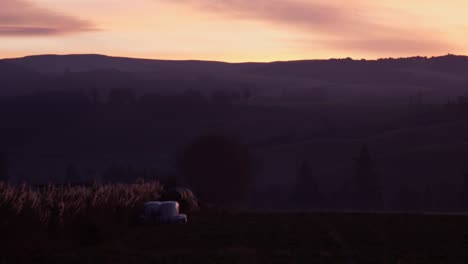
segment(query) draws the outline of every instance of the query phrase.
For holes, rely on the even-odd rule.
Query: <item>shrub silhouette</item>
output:
[[[188,213],[193,212],[198,210],[199,208],[198,202],[196,197],[190,189],[186,188],[176,187],[163,192],[161,198],[162,201],[176,201],[179,203],[180,207],[180,211],[183,213]]]
[[[200,137],[186,148],[181,157],[179,165],[181,172],[200,199],[205,202],[214,202],[227,204],[237,202],[242,199],[246,193],[252,174],[252,160],[248,150],[245,146],[235,139],[229,136],[212,134]]]

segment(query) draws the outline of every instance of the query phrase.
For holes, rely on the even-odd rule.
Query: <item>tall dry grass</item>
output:
[[[102,221],[111,223],[134,220],[144,202],[159,199],[162,191],[162,186],[157,182],[141,182],[133,184],[94,184],[89,186],[49,185],[38,187],[25,184],[15,186],[0,182],[0,226],[4,227],[31,224],[51,228],[57,228],[64,227],[79,223],[94,221]]]

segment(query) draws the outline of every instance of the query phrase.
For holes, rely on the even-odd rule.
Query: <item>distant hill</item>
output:
[[[403,70],[417,72],[441,72],[456,75],[468,73],[468,57],[464,56],[449,55],[429,58],[423,57],[414,57],[393,59],[363,60],[341,59],[319,60],[283,61],[264,63],[229,63],[212,61],[178,60],[161,60],[115,57],[93,54],[84,54],[82,55],[40,55],[2,60],[36,71],[46,73],[62,73],[66,71],[80,72],[107,69],[113,69],[128,72],[164,72],[169,70],[176,71],[196,73],[240,72],[247,74],[274,75],[278,74],[290,76],[296,76],[331,79],[339,79],[355,77],[356,73],[369,73]],[[376,76],[368,76],[374,78]]]
[[[112,69],[129,72],[157,72],[169,69],[173,70],[196,71],[200,72],[212,68],[218,68],[224,66],[229,66],[230,64],[220,62],[202,61],[180,61],[160,60],[142,59],[119,57],[112,57],[103,55],[89,54],[81,55],[44,55],[28,56],[23,58],[5,59],[12,63],[34,70],[46,73],[62,73],[66,71],[80,72],[107,69]]]
[[[332,102],[345,102],[361,100],[373,101],[386,100],[401,100],[417,95],[429,101],[439,101],[465,93],[468,88],[468,57],[451,55],[430,58],[418,57],[396,59],[362,60],[340,59],[292,61],[264,63],[228,63],[208,61],[173,61],[112,57],[101,55],[40,55],[21,58],[1,60],[0,75],[7,75],[8,82],[0,95],[11,94],[13,88],[18,91],[31,90],[30,80],[34,80],[35,89],[71,89],[79,85],[86,89],[93,86],[103,89],[122,87],[132,88],[138,92],[182,91],[195,88],[204,91],[219,89],[229,90],[247,88],[255,90],[257,95],[270,96],[291,96],[300,97],[312,91],[322,90],[329,95],[329,99],[333,98]]]

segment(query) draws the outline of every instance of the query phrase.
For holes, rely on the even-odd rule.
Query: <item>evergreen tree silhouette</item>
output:
[[[304,160],[300,166],[299,173],[296,179],[296,184],[293,195],[293,201],[301,207],[316,207],[320,202],[321,195],[319,191],[318,185],[316,181],[311,172],[310,166],[308,162]]]
[[[468,210],[468,173],[465,173],[463,176],[463,181],[462,188],[460,196],[460,199],[461,209],[465,211]]]
[[[359,156],[355,160],[354,188],[353,193],[353,197],[355,202],[355,206],[360,209],[379,209],[382,204],[382,199],[380,187],[378,181],[378,175],[375,169],[374,162],[370,154],[368,147],[365,145],[361,148]]]
[[[99,90],[96,87],[92,87],[94,88],[91,88],[89,98],[90,101],[95,104],[100,104],[101,102],[101,95]]]

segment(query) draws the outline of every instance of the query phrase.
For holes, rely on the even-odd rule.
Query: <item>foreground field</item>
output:
[[[32,233],[2,230],[0,263],[21,262],[50,263],[241,263],[468,263],[468,216],[415,215],[401,214],[301,213],[234,213],[206,212],[191,216],[189,225],[149,226],[134,224],[119,225],[118,223],[89,223],[78,230],[59,230],[53,231],[37,228]]]

